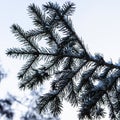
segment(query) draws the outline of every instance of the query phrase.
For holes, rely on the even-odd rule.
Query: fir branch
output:
[[[26,32],[27,39],[28,38],[33,38],[31,37],[36,38],[38,37],[40,41],[40,37],[41,39],[42,37],[45,33],[43,30],[39,29],[33,29],[35,30],[30,30]]]
[[[51,61],[48,62],[50,63],[45,66],[45,70],[52,74],[53,74],[58,70],[60,65],[61,65],[64,60],[64,57],[60,56],[58,56],[54,57]],[[58,61],[59,61],[59,62],[58,63]]]
[[[40,113],[43,111],[46,111],[49,106],[49,102],[50,102],[55,99],[58,95],[65,87],[68,83],[69,83],[70,79],[66,79],[66,81],[62,80],[64,79],[58,79],[61,81],[59,85],[59,89],[51,91],[50,93],[45,94],[45,95],[40,97],[40,100],[38,104],[38,108]],[[62,75],[62,77],[63,77],[63,76]]]
[[[29,59],[26,63],[22,68],[18,74],[18,78],[21,79],[25,78],[23,77],[26,76],[27,72],[28,74],[30,70],[34,65],[35,67],[35,65],[37,62],[37,60],[39,56],[35,56],[30,58]]]
[[[55,4],[51,2],[49,2],[45,5],[43,5],[43,10],[46,11],[53,12],[57,12],[55,11],[59,12],[62,10],[60,10],[60,6],[56,3]]]
[[[34,73],[27,76],[23,78],[21,82],[20,81],[20,85],[19,88],[26,89],[24,88],[32,89],[38,86],[38,85],[42,85],[45,79],[49,79],[49,77],[48,73],[44,71],[40,71],[40,73],[37,69],[35,72],[34,70]]]
[[[61,12],[62,10],[62,15],[64,16],[68,16],[72,15],[72,14],[75,10],[75,4],[70,2],[65,2],[67,3],[63,4],[62,8]]]
[[[41,27],[45,27],[45,16],[44,16],[39,8],[39,6],[38,8],[35,4],[31,4],[28,6],[28,10],[31,16],[33,17],[35,25],[38,25],[41,29]]]
[[[35,26],[36,24],[41,26],[39,27],[42,27],[42,36],[44,32],[44,36],[48,35],[49,39],[55,42],[57,46],[58,44],[55,38],[54,37],[53,33],[51,31],[51,27],[54,27],[52,26],[51,26],[54,19],[51,19],[51,21],[47,21],[46,20],[44,15],[42,15],[42,13],[40,9],[36,6],[34,5],[36,4],[31,4],[29,7],[29,11],[31,14],[32,15],[35,17],[33,18],[35,23],[36,23]],[[49,22],[50,25],[48,27],[48,22]],[[39,32],[35,35],[40,34]]]
[[[15,58],[20,57],[21,59],[21,57],[26,59],[27,58],[33,56],[38,56],[39,54],[39,52],[34,51],[36,50],[32,50],[21,48],[22,49],[14,48],[9,48],[11,49],[7,49],[6,53],[7,55],[12,57]]]
[[[21,80],[20,87],[25,89],[26,88],[32,89],[37,86],[43,84],[45,79],[50,79],[50,77],[55,75],[56,80],[53,80],[51,84],[51,91],[40,97],[39,103],[38,104],[38,108],[40,113],[47,110],[49,107],[53,115],[56,116],[61,113],[62,107],[62,101],[64,98],[74,106],[82,105],[79,112],[79,119],[88,118],[98,118],[102,116],[104,112],[100,105],[105,103],[106,99],[109,102],[105,104],[110,106],[111,110],[116,118],[119,118],[119,107],[115,107],[120,104],[119,99],[120,93],[119,89],[120,69],[119,64],[115,64],[105,61],[103,56],[99,54],[95,54],[93,57],[87,50],[81,39],[77,35],[72,26],[71,18],[70,20],[69,16],[74,12],[75,8],[74,3],[68,2],[63,5],[62,8],[56,3],[49,2],[45,5],[43,5],[44,15],[42,12],[35,4],[31,4],[28,8],[29,12],[33,19],[34,24],[37,28],[25,32],[20,26],[15,24],[11,27],[12,31],[18,39],[24,46],[26,48],[19,48],[21,49],[16,48],[8,49],[6,53],[9,56],[16,57],[28,58],[28,60],[22,68],[18,74],[19,79]],[[43,47],[39,48],[37,41],[42,39],[47,40],[48,48]],[[41,60],[45,61],[44,65],[40,67],[38,66]],[[108,94],[114,94],[113,96],[109,96]],[[98,82],[96,86],[95,84],[96,80]],[[104,96],[107,92],[107,97]],[[77,82],[78,86],[76,87]],[[81,102],[79,101],[81,98]],[[113,116],[110,117],[113,118]]]
[[[40,97],[39,101],[37,107],[38,105],[38,109],[40,113],[46,111],[49,104],[53,99],[54,101],[54,98],[58,95],[59,91],[53,91],[49,93],[48,93],[43,96]]]
[[[98,74],[99,75],[95,78],[93,79],[97,79],[102,80],[106,78],[106,77],[109,73],[111,69],[110,67],[107,67],[103,69],[102,73]],[[98,72],[99,72],[99,71],[98,70]]]
[[[55,5],[52,3],[50,2],[46,5],[44,5],[44,8],[46,11],[51,10],[55,11],[57,14],[61,22],[62,20],[63,24],[62,25],[67,27],[65,28],[69,30],[71,35],[74,36],[75,36],[75,37],[77,41],[80,45],[81,47],[84,51],[87,57],[89,56],[83,44],[82,43],[82,42],[77,35],[72,29],[69,25],[65,19],[61,14],[61,10],[60,12],[59,7],[57,4]]]
[[[79,114],[79,118],[84,118],[86,116],[90,117],[90,111],[102,97],[106,92],[108,90],[111,88],[112,88],[113,84],[117,79],[119,76],[120,78],[120,71],[116,71],[113,76],[112,74],[110,77],[106,78],[105,82],[106,80],[106,86],[104,89],[102,85],[100,88],[98,84],[98,87],[95,87],[95,89],[93,89],[96,94],[92,97],[91,96],[90,100],[85,100],[87,101],[82,103],[84,104],[81,105],[80,113]]]
[[[47,110],[48,105],[50,101],[54,99],[59,93],[63,91],[63,90],[68,84],[71,80],[71,79],[75,74],[75,72],[71,72],[73,73],[69,72],[66,74],[61,76],[59,79],[58,89],[57,90],[53,90],[53,92],[52,93],[48,93],[41,97],[40,98],[39,105],[38,103],[38,108],[40,113],[45,110]],[[78,69],[77,71],[79,71]],[[82,65],[81,66],[82,68]]]
[[[93,74],[97,68],[99,66],[95,65],[93,68],[82,73],[84,74],[81,75],[81,79],[80,82],[77,87],[77,92],[79,92],[83,86],[89,82],[89,79]]]
[[[111,119],[116,119],[114,111],[114,108],[109,96],[107,92],[105,94],[107,98],[108,105],[110,109],[109,112],[110,110],[110,115],[109,115]]]
[[[39,54],[40,55],[45,55],[46,57],[46,55],[50,56],[54,56],[55,57],[60,56],[64,58],[65,57],[71,57],[81,59],[85,58],[84,57],[84,55],[83,54],[78,56],[78,55],[73,54],[69,54],[63,53],[65,54],[61,53],[54,53],[44,52],[40,51]]]
[[[51,102],[50,109],[51,113],[56,117],[57,116],[61,113],[62,109],[62,103],[59,97],[58,96],[54,98],[55,99]]]
[[[78,93],[76,91],[76,86],[74,84],[73,80],[71,80],[66,87],[68,88],[65,90],[67,93],[66,100],[71,103],[72,106],[78,106],[79,101],[78,98]]]
[[[34,43],[36,42],[34,42],[27,38],[27,37],[24,31],[19,25],[13,24],[11,28],[12,30],[12,31],[18,39],[18,40],[24,44],[25,45],[31,48],[32,49],[36,50],[38,53],[38,48],[37,50],[38,46]]]
[[[69,83],[69,81],[72,81],[72,79],[71,78],[73,78],[79,71],[87,63],[87,61],[85,61],[77,68],[77,70],[74,71],[69,70],[68,71],[66,70],[66,71],[64,71],[57,74],[58,77],[58,74],[62,74],[62,75],[60,75],[60,78],[58,78],[59,79],[52,82],[52,87],[54,91],[54,89],[56,89],[56,87],[57,87],[57,89],[59,89],[60,91],[63,91],[63,88]],[[63,74],[63,73],[65,73]],[[64,83],[65,82],[65,83]],[[57,86],[56,85],[57,85]],[[62,85],[62,86],[61,86]],[[56,86],[56,87],[55,87]],[[53,87],[54,87],[54,88]]]

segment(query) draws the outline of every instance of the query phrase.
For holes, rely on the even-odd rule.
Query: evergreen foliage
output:
[[[18,78],[20,79],[20,88],[24,89],[28,88],[29,89],[33,89],[40,86],[40,85],[44,84],[45,80],[50,80],[50,78],[54,76],[54,79],[52,79],[50,92],[39,97],[38,102],[38,109],[40,113],[44,112],[49,109],[54,116],[56,116],[60,114],[62,110],[63,105],[62,104],[63,99],[71,103],[72,106],[77,106],[79,110],[79,114],[78,115],[79,119],[94,119],[101,118],[105,116],[105,107],[107,106],[109,111],[109,115],[110,119],[114,120],[120,119],[120,68],[120,64],[114,64],[111,62],[106,62],[101,54],[91,55],[85,47],[81,39],[77,35],[73,27],[72,22],[70,17],[74,11],[75,7],[74,3],[68,2],[61,7],[56,3],[49,2],[43,6],[43,13],[35,4],[31,4],[28,8],[30,15],[33,20],[34,25],[37,26],[33,30],[25,31],[17,24],[13,24],[11,28],[13,32],[18,39],[23,45],[23,48],[11,48],[7,50],[7,55],[14,58],[18,57],[20,58],[27,59],[27,61],[18,74]],[[46,47],[41,47],[38,45],[42,44],[41,40],[45,40],[48,46]],[[44,60],[44,64],[40,66],[41,60]]]
[[[7,119],[11,120],[13,117],[13,112],[11,108],[12,103],[10,99],[8,98],[4,98],[4,99],[0,97],[0,118],[3,118],[4,116],[4,120],[5,119],[9,120]],[[0,81],[1,83],[2,79],[6,77],[6,74],[4,70],[0,64]],[[1,91],[2,91],[2,90],[1,89]]]

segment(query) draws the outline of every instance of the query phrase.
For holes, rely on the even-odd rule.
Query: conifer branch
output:
[[[19,25],[13,24],[11,28],[13,33],[14,33],[17,38],[18,36],[18,41],[19,39],[21,43],[22,41],[24,45],[29,46],[38,52],[38,48],[37,50],[38,46],[29,39],[28,38],[25,33],[24,31]]]
[[[36,50],[29,50],[25,49],[21,48],[23,49],[13,48],[11,50],[11,48],[7,50],[6,53],[8,56],[17,57],[21,57],[26,58],[30,56],[30,57],[33,56],[38,56],[39,54],[39,52],[34,51]]]
[[[31,67],[32,69],[32,65],[33,67],[36,61],[39,56],[35,56],[33,57],[27,61],[27,62],[22,68],[18,74],[18,78],[21,79],[25,78],[23,77],[26,76],[27,72],[28,74],[30,70]]]
[[[42,35],[47,36],[48,34],[49,39],[55,42],[58,47],[58,44],[55,38],[54,37],[54,36],[51,29],[52,29],[53,26],[51,26],[53,22],[54,19],[50,21],[49,20],[50,23],[48,27],[48,21],[46,21],[46,19],[44,15],[42,15],[42,13],[40,9],[36,6],[34,5],[36,4],[32,4],[29,6],[29,10],[32,16],[33,15],[34,15],[34,19],[33,17],[35,23],[38,25],[39,25],[43,28],[40,28],[43,30],[39,32],[38,30],[37,33],[34,35],[36,36],[42,33]]]
[[[57,14],[61,22],[62,20],[63,24],[61,25],[65,25],[65,26],[69,31],[69,33],[70,35],[76,37],[73,39],[77,40],[77,41],[80,45],[81,47],[84,51],[87,57],[89,56],[84,46],[79,38],[75,32],[75,31],[72,30],[71,26],[69,26],[69,25],[64,17],[64,15],[61,15],[60,11],[61,12],[59,9],[59,6],[56,4],[55,8],[53,4],[49,2],[46,6],[45,4],[44,7],[46,11],[50,9],[54,10]]]
[[[55,76],[55,80],[52,80],[50,92],[47,93],[40,97],[38,103],[38,109],[40,113],[46,111],[49,107],[51,112],[54,116],[60,115],[62,108],[62,104],[63,98],[69,102],[74,106],[81,106],[79,112],[79,119],[89,118],[90,119],[95,118],[104,117],[104,109],[99,105],[106,105],[106,104],[110,106],[110,111],[114,112],[113,116],[110,116],[112,119],[114,115],[117,120],[120,113],[120,107],[118,107],[120,104],[119,100],[120,92],[119,86],[120,72],[120,65],[104,61],[104,57],[99,54],[97,54],[94,56],[89,53],[86,48],[81,39],[77,35],[73,28],[71,20],[69,17],[74,12],[75,8],[74,3],[68,2],[63,5],[62,8],[56,3],[49,2],[43,6],[44,15],[42,12],[35,4],[31,4],[28,8],[29,11],[34,23],[37,28],[25,32],[19,25],[13,24],[12,31],[21,43],[23,44],[24,48],[19,48],[21,49],[16,48],[8,49],[6,54],[13,57],[17,58],[18,57],[27,58],[28,60],[22,68],[18,74],[19,79],[21,80],[20,84],[20,88],[26,89],[24,88],[32,89],[44,83],[47,78],[48,80],[53,76]],[[41,39],[43,40],[47,40],[48,48],[43,47],[39,47],[39,43]],[[44,59],[44,65],[39,65],[40,61]],[[114,98],[116,100],[113,105]],[[114,97],[109,95],[114,94]],[[107,97],[104,96],[107,95]]]
[[[116,119],[114,112],[114,108],[112,103],[109,97],[108,93],[105,93],[105,94],[107,98],[108,105],[110,109],[110,115],[112,119]]]

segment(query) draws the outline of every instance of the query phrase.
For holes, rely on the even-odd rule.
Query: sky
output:
[[[71,18],[72,18],[73,23],[75,30],[79,37],[83,39],[85,46],[87,47],[91,54],[98,53],[99,53],[103,54],[106,61],[110,61],[112,59],[114,63],[118,61],[119,57],[120,45],[120,0],[68,0],[75,3],[76,4],[76,8],[75,12]],[[8,74],[7,78],[3,81],[1,87],[0,85],[0,89],[2,89],[2,93],[9,91],[14,94],[18,94],[18,92],[23,95],[24,91],[20,92],[19,88],[18,90],[18,85],[17,74],[24,62],[23,60],[13,59],[6,56],[5,53],[7,48],[15,47],[19,47],[19,44],[17,40],[11,32],[10,27],[12,24],[16,23],[20,25],[23,29],[28,30],[34,27],[31,19],[29,16],[27,9],[30,4],[30,3],[34,3],[39,6],[40,6],[41,9],[43,3],[44,4],[50,1],[51,0],[2,0],[0,4],[0,62],[7,73]],[[76,120],[77,119],[73,113],[73,110],[70,110],[69,105],[66,106],[63,112],[64,113],[70,112],[69,113],[66,117],[66,114],[62,114],[62,116],[61,120],[65,120],[67,119],[72,120]],[[52,2],[56,2],[60,4],[61,5],[67,1],[65,0],[52,0]]]

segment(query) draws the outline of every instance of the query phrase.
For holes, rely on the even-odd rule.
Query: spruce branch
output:
[[[57,89],[55,87],[55,90],[53,90],[49,93],[46,94],[42,97],[40,97],[40,101],[38,102],[41,103],[37,105],[40,106],[38,108],[40,113],[45,110],[46,110],[49,104],[48,104],[51,100],[51,98],[53,100],[58,94],[59,96],[59,93],[63,91],[66,86],[68,85],[71,80],[72,77],[76,75],[75,74],[80,70],[80,67],[81,69],[84,65],[85,64],[88,62],[84,62],[76,71],[71,72],[67,72],[67,73],[62,75],[59,79],[58,81],[54,81],[54,84],[58,84]],[[48,95],[50,98],[49,97],[50,100],[48,100]]]
[[[20,79],[20,88],[27,89],[25,88],[32,89],[44,83],[45,80],[50,80],[53,76],[56,78],[51,81],[51,87],[49,92],[39,97],[38,104],[38,109],[40,113],[50,109],[51,113],[55,116],[59,115],[62,110],[62,103],[63,99],[71,103],[71,105],[78,107],[80,104],[79,115],[79,119],[90,118],[88,119],[99,118],[104,117],[104,109],[99,105],[109,105],[111,111],[115,113],[109,117],[112,119],[114,115],[116,119],[119,118],[120,110],[119,104],[120,104],[119,100],[120,92],[119,88],[120,88],[120,64],[114,64],[111,62],[106,62],[101,54],[95,54],[94,56],[90,54],[83,43],[82,39],[79,38],[74,29],[70,17],[75,9],[74,3],[68,2],[63,5],[62,8],[56,3],[49,2],[45,5],[43,5],[43,13],[36,4],[31,4],[28,8],[28,10],[36,28],[25,32],[19,25],[15,24],[11,27],[13,33],[22,44],[24,48],[11,48],[7,50],[6,54],[15,58],[20,57],[29,59],[22,68],[18,74],[18,78]],[[41,40],[46,40],[48,47],[40,47]],[[44,61],[43,65],[39,65],[41,61]],[[114,94],[114,96],[110,95]]]
[[[89,79],[97,68],[99,66],[94,65],[96,66],[91,69],[83,73],[81,77],[81,80],[77,87],[77,92],[79,92],[84,85],[90,82]]]
[[[78,106],[79,100],[78,93],[76,91],[76,85],[75,87],[74,83],[72,79],[68,84],[66,90],[67,91],[66,100],[71,103],[72,106]]]
[[[44,9],[47,11],[51,10],[55,11],[58,16],[60,20],[61,22],[62,20],[63,25],[62,23],[62,27],[63,29],[65,25],[66,29],[67,29],[71,32],[69,34],[75,37],[75,40],[79,43],[81,47],[84,51],[88,58],[89,55],[88,55],[86,50],[83,44],[82,43],[82,42],[79,38],[75,32],[75,31],[72,30],[71,26],[69,26],[68,21],[67,22],[63,15],[61,15],[61,10],[58,9],[60,9],[58,4],[54,5],[54,4],[49,2],[47,5],[44,5]],[[62,29],[61,28],[61,30],[62,30]]]
[[[38,56],[33,56],[35,57],[31,57],[22,68],[18,74],[18,78],[21,79],[22,79],[27,75],[25,74],[30,74],[30,70],[34,65],[35,67]]]
[[[108,93],[104,94],[106,95],[109,108],[110,108],[110,113],[111,119],[117,119],[114,113],[114,108],[112,103],[109,97]]]
[[[75,4],[70,2],[65,2],[67,3],[63,4],[61,11],[62,11],[62,15],[64,16],[68,16],[72,15],[72,14],[75,10]]]
[[[11,28],[13,33],[14,35],[15,33],[15,35],[19,41],[23,43],[23,45],[30,47],[32,49],[33,49],[38,52],[38,48],[37,50],[38,46],[34,43],[36,42],[32,42],[34,41],[30,39],[29,40],[25,32],[24,31],[19,25],[13,24]]]
[[[101,87],[98,83],[98,86],[93,88],[92,91],[96,92],[95,93],[93,97],[90,97],[90,99],[86,99],[83,103],[80,110],[79,118],[84,118],[86,115],[89,119],[90,115],[90,111],[96,104],[100,99],[101,97],[102,99],[102,96],[106,94],[106,91],[112,88],[112,86],[118,77],[120,77],[120,71],[115,71],[117,72],[113,74],[115,75],[111,74],[113,75],[110,75],[110,77],[106,78],[105,82],[106,80],[106,84],[107,82],[105,89],[102,85]],[[87,91],[90,93],[91,93],[91,91]],[[88,94],[84,95],[87,96],[88,96]],[[112,116],[111,117],[112,119]]]
[[[16,48],[12,48],[11,50],[11,48],[7,50],[6,53],[9,57],[10,56],[14,58],[14,57],[17,58],[17,57],[22,58],[20,57],[27,58],[33,56],[38,56],[39,54],[39,52],[34,51],[36,50],[31,50],[22,48],[20,49]]]
[[[40,33],[38,30],[35,35],[38,36],[36,35],[42,34],[42,36],[47,36],[48,34],[48,39],[49,37],[50,41],[54,41],[56,44],[57,46],[58,44],[51,30],[53,26],[52,25],[53,21],[55,17],[53,15],[52,18],[48,17],[46,19],[46,16],[42,14],[41,10],[34,4],[31,4],[29,7],[29,11],[33,17],[35,24],[36,25],[40,26],[41,30]],[[48,24],[49,22],[49,26]]]
[[[30,14],[30,16],[34,19],[33,23],[34,21],[35,25],[39,27],[44,29],[45,27],[45,23],[46,25],[45,20],[45,16],[44,16],[39,8],[40,7],[38,7],[34,4],[30,4],[28,8],[28,10]]]

